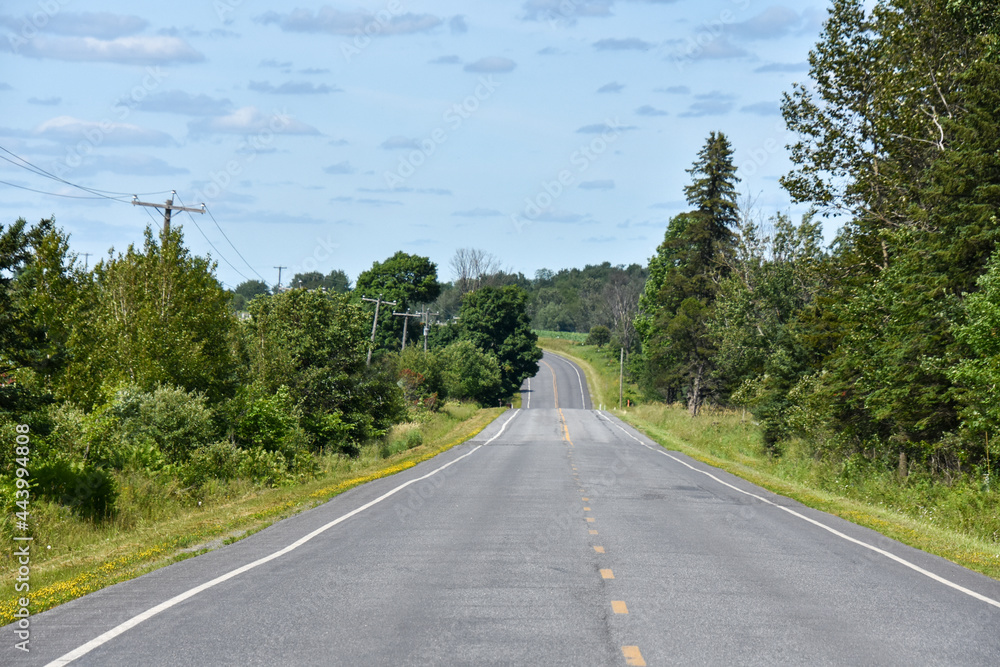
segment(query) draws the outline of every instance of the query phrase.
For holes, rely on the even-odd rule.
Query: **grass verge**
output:
[[[1000,580],[1000,494],[994,486],[984,486],[980,480],[968,476],[948,484],[917,473],[901,480],[894,472],[863,464],[856,459],[836,461],[817,459],[807,442],[789,442],[781,456],[771,456],[763,449],[759,430],[748,412],[706,409],[694,420],[682,407],[648,403],[615,413],[660,444],[814,508],[832,514],[991,577]],[[613,385],[617,400],[617,366],[608,364],[606,356],[590,346],[577,346],[567,341],[543,340],[540,344],[575,361],[586,371],[596,406],[599,395]]]
[[[32,615],[113,584],[130,579],[176,561],[249,536],[279,520],[322,503],[355,486],[408,469],[470,439],[502,413],[503,409],[479,409],[466,405],[448,405],[418,424],[399,425],[384,442],[365,447],[356,459],[325,457],[325,473],[301,484],[264,489],[236,485],[220,488],[197,505],[176,504],[169,516],[124,529],[114,525],[95,524],[66,516],[45,531],[44,539],[31,543],[30,608]],[[5,577],[0,592],[0,626],[14,621],[17,599],[26,595],[14,589],[18,566],[12,557],[4,563]],[[410,447],[396,447],[401,441]],[[419,431],[419,439],[409,435]]]

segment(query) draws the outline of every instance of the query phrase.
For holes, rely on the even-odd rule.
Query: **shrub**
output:
[[[589,334],[586,339],[585,344],[590,345],[595,345],[599,348],[607,344],[611,341],[611,333],[609,328],[605,326],[599,325],[591,328]]]
[[[196,448],[211,441],[215,432],[212,410],[207,406],[204,395],[172,387],[162,386],[151,392],[144,392],[134,387],[126,387],[118,391],[109,405],[91,415],[88,430],[91,458],[108,463],[117,468],[131,467],[157,469],[166,463],[184,462]]]
[[[38,495],[71,508],[78,515],[92,519],[101,519],[110,516],[113,512],[118,493],[117,486],[114,479],[106,470],[84,463],[58,459],[53,461],[45,461],[37,464],[32,472],[32,482]]]
[[[309,450],[310,438],[300,424],[301,411],[291,396],[287,386],[281,386],[273,395],[259,395],[259,390],[252,388],[242,393],[229,408],[233,411],[233,435],[238,443],[246,449],[257,448],[272,452],[279,452],[287,458],[293,458],[297,452]]]
[[[443,383],[448,396],[459,400],[471,399],[485,405],[492,405],[502,393],[502,383],[499,365],[495,357],[477,348],[470,341],[460,340],[449,345],[441,353]]]

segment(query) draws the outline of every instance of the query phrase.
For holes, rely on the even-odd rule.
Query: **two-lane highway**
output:
[[[578,366],[565,358],[550,352],[545,352],[539,364],[539,372],[536,376],[525,381],[521,388],[522,402],[522,409],[564,408],[569,409],[589,409],[593,408],[585,376]]]
[[[1000,661],[1000,583],[805,507],[656,445],[609,414],[587,409],[586,384],[565,359],[547,355],[522,410],[507,412],[474,440],[400,474],[365,485],[237,543],[110,588],[32,618],[32,654],[3,653],[3,664],[44,664],[63,655],[81,665],[431,665],[892,664],[997,665]]]

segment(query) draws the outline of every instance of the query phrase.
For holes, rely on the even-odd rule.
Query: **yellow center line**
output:
[[[610,569],[600,569],[600,573],[603,579],[614,579],[613,571]]]
[[[628,609],[626,603],[623,601],[612,601],[611,605],[614,613],[617,614],[629,614]]]
[[[592,535],[598,535],[598,531],[596,530],[589,530],[589,533]]]
[[[602,546],[595,546],[593,547],[596,553],[603,554],[605,553],[605,548]]]
[[[582,497],[582,501],[586,502],[589,501],[589,498],[585,497]]]
[[[586,517],[586,521],[589,522],[593,522],[596,520],[592,517]]]
[[[555,373],[553,367],[543,360],[540,362],[549,369],[552,374],[552,380],[554,395],[555,408],[559,409],[558,391]]]
[[[589,507],[584,507],[583,510],[586,511],[591,511],[591,508]]]
[[[645,667],[647,663],[644,660],[638,647],[636,646],[622,646],[622,652],[626,660],[626,664],[633,667]]]

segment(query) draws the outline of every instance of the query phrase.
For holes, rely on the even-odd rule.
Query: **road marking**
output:
[[[626,603],[623,601],[611,601],[612,609],[615,614],[629,614],[628,609]]]
[[[295,550],[331,528],[358,514],[392,496],[407,487],[428,478],[470,456],[480,449],[490,444],[502,435],[511,421],[518,416],[519,410],[514,412],[503,424],[499,431],[485,443],[477,446],[465,454],[423,476],[409,480],[375,499],[318,528],[289,545],[269,555],[235,569],[173,597],[145,611],[118,625],[79,647],[48,663],[45,667],[61,667],[83,656],[148,619],[206,590]]]
[[[589,498],[585,497],[582,497],[582,501],[587,502],[585,501],[589,501]]]
[[[527,378],[527,405],[524,406],[525,409],[530,409],[531,389],[531,378]]]
[[[592,517],[586,517],[586,521],[589,522],[593,522],[596,520]]]
[[[550,371],[552,375],[552,381],[554,394],[554,398],[555,408],[559,409],[558,391],[555,373],[553,368],[545,361],[541,359],[541,363],[545,365]]]
[[[707,471],[701,470],[672,455],[661,447],[657,448],[644,443],[612,420],[598,413],[599,417],[603,418],[641,445],[652,451],[662,454],[692,470],[708,477],[722,485],[772,506],[818,527],[836,536],[881,555],[931,579],[965,594],[1000,609],[1000,601],[993,599],[964,587],[925,569],[903,558],[868,543],[852,537],[790,508],[782,506],[768,499],[744,490],[726,482]]]
[[[645,667],[647,663],[644,660],[638,647],[636,646],[622,646],[622,652],[626,660],[627,665],[635,667]]]
[[[586,410],[586,396],[580,372],[576,365],[576,364],[557,354],[549,353],[554,357],[566,362],[575,372],[578,378],[579,387],[581,392],[581,407]]]
[[[586,511],[591,511],[591,508],[589,507],[584,507],[583,510]]]
[[[603,579],[614,579],[613,571],[610,569],[600,569],[600,573]]]
[[[557,407],[559,414],[564,433],[564,440],[570,444],[570,446],[573,446],[573,443],[571,439],[566,421],[562,410]],[[575,466],[573,469],[576,470]]]
[[[603,546],[595,546],[593,547],[596,553],[603,554],[605,553],[605,550]]]
[[[592,535],[598,535],[598,531],[592,529],[588,532]]]

